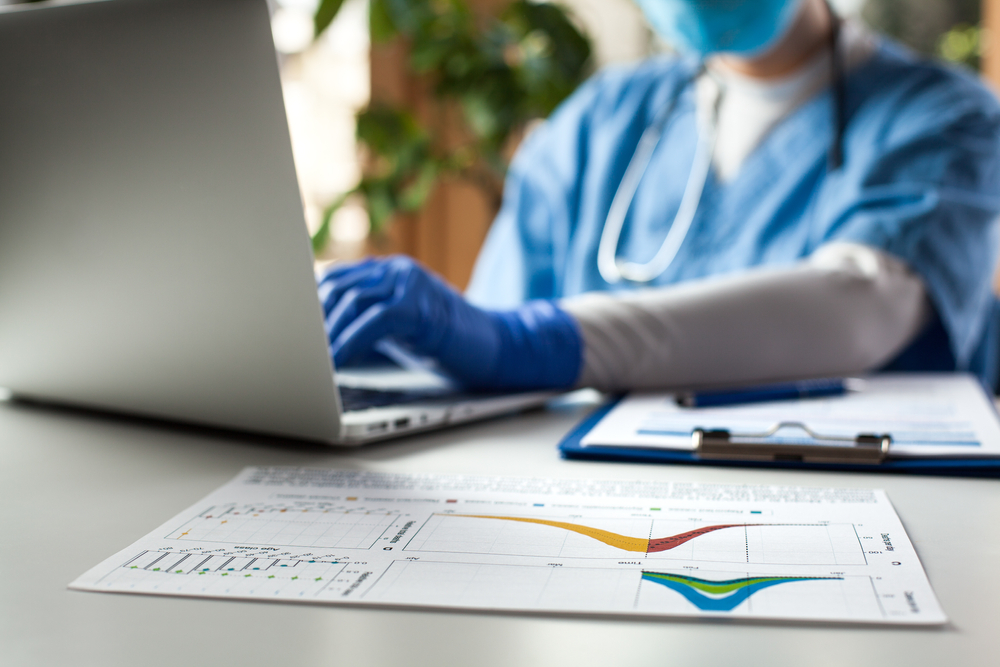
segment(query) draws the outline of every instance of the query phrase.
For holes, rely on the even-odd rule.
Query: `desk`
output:
[[[585,412],[582,407],[540,411],[353,450],[312,447],[0,402],[0,577],[0,665],[242,665],[394,665],[407,666],[659,665],[738,666],[997,665],[1000,657],[1000,481],[571,462],[559,460],[554,447],[560,438]],[[67,591],[65,587],[75,577],[204,496],[247,465],[297,465],[387,471],[494,474],[886,488],[908,530],[952,625],[943,629],[801,626],[749,623],[536,617],[479,613],[419,612],[98,594]]]

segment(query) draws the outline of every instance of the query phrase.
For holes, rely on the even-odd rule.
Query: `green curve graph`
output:
[[[702,611],[730,612],[755,593],[766,588],[783,584],[806,581],[843,581],[842,577],[765,576],[755,577],[745,577],[723,580],[704,579],[685,575],[643,571],[642,580],[663,586],[680,594]]]

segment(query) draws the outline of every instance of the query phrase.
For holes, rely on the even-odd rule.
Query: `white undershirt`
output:
[[[733,179],[746,159],[776,125],[801,105],[829,85],[831,74],[831,54],[827,48],[798,70],[790,75],[771,79],[758,79],[742,75],[724,67],[718,61],[709,61],[705,72],[696,83],[696,101],[699,126],[703,132],[711,125],[714,106],[719,95],[723,94],[718,113],[713,161],[717,177],[724,183]],[[840,32],[839,53],[845,72],[855,68],[871,57],[875,47],[875,38],[865,27],[855,21],[845,21]]]

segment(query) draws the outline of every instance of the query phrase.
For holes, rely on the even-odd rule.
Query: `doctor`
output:
[[[485,389],[596,387],[605,390],[694,387],[856,373],[871,370],[972,370],[991,383],[999,332],[993,330],[991,278],[1000,242],[1000,108],[992,95],[970,75],[925,61],[851,22],[841,23],[824,0],[636,0],[657,32],[682,54],[601,72],[581,88],[522,146],[509,171],[502,210],[491,229],[465,299],[410,259],[398,257],[335,267],[319,281],[334,362],[340,366],[364,355],[385,336],[432,357],[468,387]]]

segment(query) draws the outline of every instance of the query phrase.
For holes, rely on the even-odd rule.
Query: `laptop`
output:
[[[0,14],[0,383],[21,398],[341,445],[352,445],[509,412],[544,403],[551,393],[457,396],[434,373],[388,368],[335,373],[330,359],[298,184],[296,178],[266,0],[99,0],[85,3],[6,7]]]

